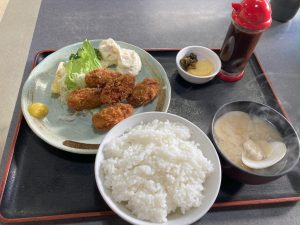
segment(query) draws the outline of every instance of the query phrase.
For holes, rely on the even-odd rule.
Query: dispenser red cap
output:
[[[264,30],[268,28],[271,24],[272,23],[271,12],[271,8],[270,4],[268,0],[244,0],[240,3],[232,3],[233,10],[232,14],[232,18],[235,23],[242,27],[246,28],[246,29],[255,31],[258,30]]]

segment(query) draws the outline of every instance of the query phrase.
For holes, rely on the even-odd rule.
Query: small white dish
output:
[[[191,83],[197,84],[201,84],[206,83],[213,79],[219,72],[221,68],[221,61],[219,57],[215,52],[208,48],[200,46],[187,46],[179,51],[177,54],[176,59],[176,63],[178,71],[182,78]],[[214,70],[213,71],[210,75],[206,76],[196,76],[189,73],[182,68],[180,64],[180,60],[185,56],[190,54],[191,53],[195,53],[193,54],[197,55],[198,60],[205,59],[206,59],[212,62],[214,66]]]
[[[200,207],[194,208],[183,214],[177,212],[172,214],[167,217],[168,221],[163,225],[176,225],[191,224],[199,219],[206,214],[213,204],[214,203],[219,192],[221,181],[221,167],[218,155],[214,146],[205,133],[198,127],[191,122],[179,116],[172,114],[161,112],[146,112],[144,113],[136,114],[124,120],[111,129],[102,141],[96,156],[95,165],[95,177],[98,188],[103,198],[108,205],[115,213],[128,222],[132,224],[151,225],[162,223],[155,223],[139,219],[134,215],[122,204],[116,202],[112,199],[110,190],[104,187],[104,179],[101,168],[101,164],[104,159],[103,150],[108,143],[115,138],[120,136],[130,128],[143,122],[145,123],[150,122],[156,119],[163,121],[169,120],[171,122],[179,122],[186,126],[190,129],[192,136],[191,138],[196,142],[200,143],[203,155],[211,161],[214,166],[214,170],[207,178],[204,184],[205,189],[203,193],[204,198]]]

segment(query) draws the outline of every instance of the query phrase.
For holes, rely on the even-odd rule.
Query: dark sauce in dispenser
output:
[[[229,75],[236,75],[243,71],[254,50],[255,47],[263,31],[253,31],[245,30],[232,22],[229,28],[222,46],[221,50],[220,57],[222,64],[222,70]]]

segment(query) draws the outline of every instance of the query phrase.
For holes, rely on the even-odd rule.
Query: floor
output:
[[[42,0],[0,0],[0,47],[1,51],[0,62],[0,77],[1,77],[0,88],[1,96],[6,96],[0,100],[0,161],[1,159],[10,126],[22,79],[33,34],[40,6]],[[19,60],[15,60],[15,55],[19,55]],[[4,74],[8,74],[11,76],[2,76]],[[1,58],[1,56],[5,56],[5,58]]]
[[[5,11],[8,4],[9,0],[0,0],[0,24],[1,22],[1,21]],[[2,157],[3,152],[3,148],[1,143],[0,146],[0,162]],[[1,138],[2,140],[2,137]]]
[[[7,5],[9,1],[10,0],[0,0],[0,23],[1,21],[3,16]]]

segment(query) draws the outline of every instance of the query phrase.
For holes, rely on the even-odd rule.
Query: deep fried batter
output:
[[[120,103],[116,103],[116,104],[109,106],[98,112],[92,117],[92,122],[95,128],[102,130],[107,130],[111,128],[118,123],[133,114],[133,107],[129,104]]]
[[[85,79],[86,85],[89,87],[98,87],[103,88],[107,82],[111,81],[112,79],[116,78],[122,74],[116,71],[108,69],[104,69],[100,68],[102,69],[96,69],[86,74]]]
[[[128,97],[132,92],[134,87],[135,81],[135,77],[132,75],[122,75],[108,82],[103,89],[101,93],[100,99],[102,103],[106,104],[110,104],[120,102]]]
[[[82,88],[84,89],[80,89],[72,91],[69,95],[67,99],[67,101],[68,107],[77,111],[81,111],[85,109],[92,109],[97,107],[101,105],[100,97],[101,93],[101,89],[97,88]]]
[[[136,107],[147,104],[153,100],[157,95],[159,91],[160,85],[160,83],[158,79],[152,78],[145,78],[142,82],[137,84],[134,88],[132,93],[128,98],[127,100],[128,102],[129,103],[135,107]]]

